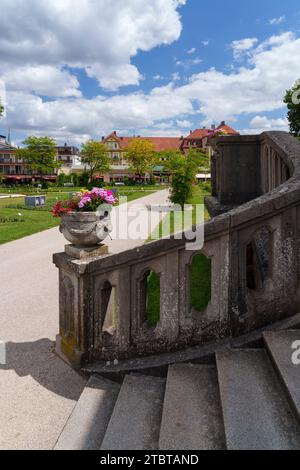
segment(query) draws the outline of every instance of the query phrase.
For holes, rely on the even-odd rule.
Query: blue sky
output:
[[[0,124],[0,130],[3,134],[10,126],[14,140],[18,143],[27,135],[51,135],[58,140],[78,144],[89,138],[97,138],[115,129],[126,135],[134,132],[144,135],[183,135],[194,129],[224,120],[243,133],[258,133],[269,128],[287,130],[286,110],[282,103],[284,91],[300,78],[300,6],[298,0],[276,1],[272,0],[252,1],[166,0],[52,0],[51,7],[36,0],[2,0],[2,12],[0,20],[0,72],[3,99],[6,103],[6,115]]]

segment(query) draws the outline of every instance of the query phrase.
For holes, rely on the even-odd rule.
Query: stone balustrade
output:
[[[300,224],[300,143],[288,134],[280,132],[268,132],[259,136],[221,137],[217,140],[213,165],[213,197],[207,200],[208,207],[218,206],[219,215],[206,222],[204,227],[205,239],[203,249],[196,251],[186,250],[186,239],[163,239],[116,255],[105,255],[97,259],[79,260],[62,253],[54,255],[54,262],[59,269],[60,301],[60,329],[55,350],[75,367],[80,367],[86,362],[116,360],[182,349],[188,346],[206,343],[241,334],[299,312],[299,286],[300,260],[299,256]],[[233,166],[236,161],[233,173],[224,165]]]

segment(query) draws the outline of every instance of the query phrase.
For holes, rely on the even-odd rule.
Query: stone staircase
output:
[[[222,449],[239,450],[300,449],[300,367],[292,364],[292,343],[300,338],[300,330],[264,331],[262,341],[258,347],[228,348],[216,352],[214,361],[204,364],[190,363],[180,363],[168,366],[167,378],[135,373],[125,375],[122,385],[97,375],[91,377],[72,413],[55,446],[56,450],[90,449],[113,450],[197,450]]]

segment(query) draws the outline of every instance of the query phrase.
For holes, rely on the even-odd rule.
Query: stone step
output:
[[[153,450],[158,449],[159,431],[161,422],[162,408],[164,396],[166,380],[164,378],[142,375],[126,375],[123,383],[100,450]]]
[[[300,420],[300,364],[293,364],[292,355],[297,351],[291,347],[298,340],[298,350],[300,350],[300,330],[288,330],[290,331],[268,332],[264,333],[264,340],[268,351],[286,391],[289,399],[295,410],[299,420]],[[298,358],[300,358],[300,354],[298,354]]]
[[[214,450],[225,449],[225,438],[220,401],[216,366],[185,364],[176,364],[169,367],[167,381],[164,403],[160,435],[159,446],[160,450]]]
[[[80,397],[54,448],[56,450],[99,450],[104,436],[120,390],[120,385],[100,377],[92,376],[89,380]]]
[[[300,449],[300,431],[296,417],[290,406],[266,351],[262,350],[229,350],[216,354],[221,399],[227,447],[230,450],[273,450]]]

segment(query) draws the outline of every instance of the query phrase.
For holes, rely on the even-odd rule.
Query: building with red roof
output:
[[[106,182],[121,181],[125,179],[134,180],[137,176],[131,172],[126,157],[127,148],[133,140],[143,139],[153,143],[156,152],[160,152],[170,150],[177,150],[187,154],[191,148],[202,149],[209,152],[209,138],[219,134],[226,135],[238,135],[238,132],[229,126],[224,121],[217,127],[214,126],[209,129],[205,128],[191,131],[189,135],[185,137],[157,137],[139,136],[127,137],[119,136],[116,131],[113,132],[106,137],[102,137],[102,141],[107,147],[111,164],[109,174],[98,174],[97,178]],[[153,173],[157,180],[163,182],[168,181],[168,175],[163,166],[163,161],[161,165],[155,167]],[[145,181],[149,178],[146,174]]]
[[[102,141],[107,147],[111,164],[109,174],[99,174],[97,177],[107,182],[122,181],[126,179],[136,180],[136,175],[130,171],[128,162],[126,160],[126,154],[128,146],[132,141],[141,139],[149,141],[153,143],[156,152],[159,152],[169,150],[180,150],[182,139],[178,137],[152,137],[144,136],[146,137],[139,136],[127,137],[119,136],[116,131],[114,131],[106,137],[102,137]],[[157,171],[153,171],[158,181],[167,181],[167,177],[163,168],[164,167],[157,167]],[[149,176],[146,175],[144,179],[149,179]]]
[[[227,125],[225,121],[222,121],[218,127],[212,126],[210,129],[206,128],[198,129],[191,131],[189,135],[182,139],[180,148],[183,153],[187,154],[189,150],[194,148],[197,149],[201,149],[205,151],[209,152],[210,149],[209,142],[208,142],[210,138],[221,134],[224,135],[239,135],[239,133],[231,127]]]

